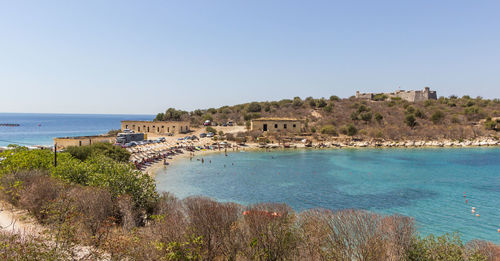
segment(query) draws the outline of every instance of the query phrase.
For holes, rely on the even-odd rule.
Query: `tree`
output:
[[[338,96],[334,95],[330,96],[329,100],[332,101],[340,101],[340,98]]]
[[[365,123],[369,123],[367,122],[371,121],[372,117],[372,113],[370,112],[364,112],[360,114],[361,120],[365,121]]]
[[[203,115],[203,111],[199,109],[195,110],[192,112],[192,115],[198,116],[202,116]]]
[[[212,115],[211,115],[207,113],[205,114],[204,114],[202,118],[203,118],[204,121],[209,120],[209,121],[213,121],[213,119]]]
[[[297,108],[302,106],[303,104],[303,102],[300,97],[294,97],[292,104],[293,106]]]
[[[325,99],[323,98],[322,98],[318,100],[317,103],[317,107],[322,108],[326,107],[327,105],[327,103]]]
[[[163,113],[158,113],[155,118],[154,121],[163,121],[165,117],[165,114]]]
[[[253,102],[248,105],[247,110],[249,112],[261,112],[262,108],[260,104],[261,103],[255,102]]]
[[[189,114],[187,111],[177,110],[173,108],[168,108],[165,113],[158,113],[155,119],[153,120],[158,121],[178,121],[182,120],[184,116],[188,116]]]
[[[407,114],[405,118],[405,122],[408,126],[412,128],[416,126],[417,124],[415,116],[412,114]]]
[[[308,100],[309,106],[313,108],[316,107],[316,101],[311,97],[312,98]]]

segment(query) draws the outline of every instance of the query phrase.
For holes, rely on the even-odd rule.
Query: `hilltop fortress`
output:
[[[358,90],[356,93],[356,98],[362,99],[377,100],[384,100],[389,99],[394,97],[398,97],[404,100],[411,102],[417,102],[429,100],[437,100],[437,95],[436,91],[431,91],[429,87],[425,87],[424,90],[412,90],[408,91],[400,90],[390,93],[360,93]]]

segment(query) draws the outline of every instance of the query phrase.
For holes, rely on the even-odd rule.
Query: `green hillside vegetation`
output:
[[[361,210],[346,210],[334,211],[319,209],[296,212],[285,204],[263,203],[245,206],[229,202],[221,203],[205,197],[191,197],[181,200],[167,193],[158,195],[153,179],[120,160],[124,153],[121,148],[111,149],[94,146],[68,150],[72,152],[58,153],[58,165],[54,167],[53,154],[47,150],[30,150],[20,147],[0,153],[0,197],[18,208],[27,210],[37,221],[49,230],[41,236],[11,234],[7,232],[0,232],[0,259],[5,260],[246,260],[495,260],[500,254],[500,247],[486,241],[474,240],[464,244],[458,234],[422,237],[418,234],[412,218],[397,215],[385,216]],[[332,134],[332,126],[326,126],[320,130],[328,135]]]
[[[437,100],[430,100],[423,102],[412,103],[396,98],[388,100],[383,96],[371,101],[353,98],[341,99],[335,95],[328,98],[321,98],[317,99],[310,97],[303,99],[299,97],[277,101],[255,102],[217,108],[199,109],[191,112],[179,111],[171,108],[165,113],[159,113],[155,120],[181,119],[190,121],[193,126],[201,125],[205,120],[211,120],[217,123],[233,121],[239,125],[245,126],[252,119],[263,117],[280,117],[297,118],[304,121],[303,133],[312,133],[316,136],[328,137],[347,135],[368,139],[377,138],[396,140],[412,138],[417,139],[466,139],[484,136],[497,135],[496,123],[489,121],[485,124],[479,124],[479,120],[500,116],[500,99],[488,100],[480,97],[474,98],[467,96],[459,98],[455,96],[441,97]]]

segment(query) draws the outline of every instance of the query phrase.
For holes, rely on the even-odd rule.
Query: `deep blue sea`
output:
[[[94,135],[106,133],[112,129],[120,129],[120,120],[151,120],[155,117],[152,115],[117,115],[95,114],[44,114],[22,113],[0,113],[0,123],[20,124],[20,127],[6,127],[0,126],[0,146],[6,146],[9,144],[32,145],[53,145],[53,138],[57,137],[76,136]]]
[[[423,235],[459,231],[465,241],[477,238],[500,243],[500,235],[497,231],[500,227],[500,148],[464,148],[448,149],[350,149],[328,150],[300,150],[265,152],[230,152],[227,157],[222,154],[204,155],[204,164],[196,160],[180,160],[156,176],[159,190],[172,192],[181,198],[193,195],[203,195],[222,201],[233,201],[242,204],[249,204],[259,202],[285,202],[298,211],[313,208],[343,209],[358,208],[385,214],[397,213],[414,217],[419,231]],[[471,207],[476,207],[477,217],[471,213]]]

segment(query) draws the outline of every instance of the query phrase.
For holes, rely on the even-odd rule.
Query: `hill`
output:
[[[302,132],[312,134],[317,138],[324,138],[340,136],[355,136],[362,139],[381,139],[392,140],[415,139],[468,139],[487,136],[497,137],[497,123],[495,117],[500,116],[500,99],[494,99],[472,98],[468,96],[459,97],[453,96],[413,103],[397,98],[374,100],[358,99],[354,97],[341,99],[335,95],[328,98],[314,98],[310,97],[303,99],[299,97],[277,101],[253,102],[217,108],[200,109],[189,112],[176,110],[171,108],[164,113],[157,114],[156,120],[190,120],[193,126],[200,125],[207,119],[217,123],[232,121],[239,125],[249,125],[250,120],[262,117],[291,117],[303,120],[304,126]]]

